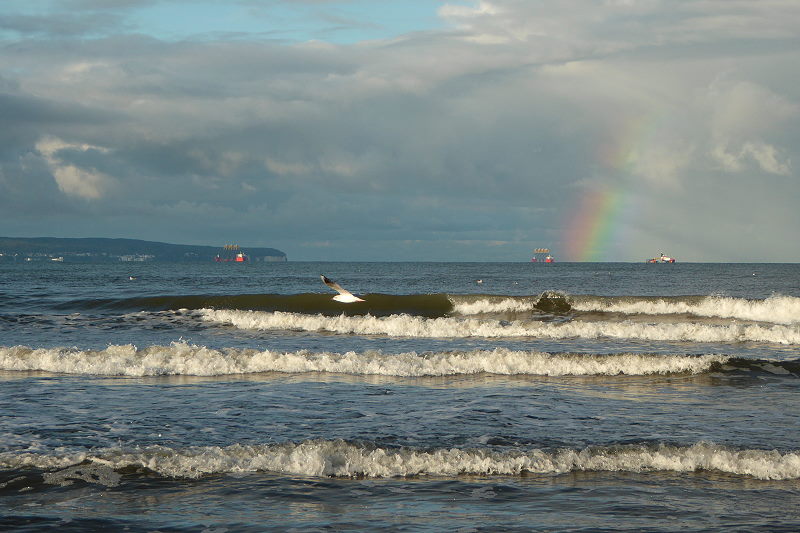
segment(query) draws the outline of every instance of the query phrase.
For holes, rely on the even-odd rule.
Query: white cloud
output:
[[[777,149],[773,146],[763,143],[748,142],[743,146],[743,151],[754,159],[764,171],[774,174],[783,175],[790,175],[790,166],[788,161],[782,162],[778,161]]]
[[[36,143],[36,149],[45,159],[60,190],[66,194],[90,200],[96,200],[102,197],[112,182],[111,177],[94,169],[85,169],[69,163],[65,163],[59,155],[60,151],[67,150],[83,151],[94,150],[107,153],[108,149],[84,143],[68,143],[54,137],[44,137]]]
[[[774,146],[758,141],[748,141],[742,145],[738,152],[730,152],[725,145],[719,145],[714,148],[712,154],[722,165],[724,169],[733,172],[741,172],[745,170],[745,165],[748,160],[756,163],[759,168],[765,172],[772,174],[788,176],[791,172],[790,162],[786,160],[781,161],[777,150]]]
[[[763,139],[771,136],[779,140],[786,124],[800,115],[800,106],[766,87],[750,81],[738,81],[732,82],[724,78],[715,82],[709,89],[709,101],[712,109],[711,124],[712,145],[710,149],[711,156],[728,172],[742,172],[746,170],[748,161],[753,163],[764,172],[777,175],[790,175],[791,169],[789,159],[781,155],[782,149]]]

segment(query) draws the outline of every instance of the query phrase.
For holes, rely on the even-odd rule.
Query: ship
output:
[[[249,261],[249,257],[245,252],[241,250],[240,246],[235,244],[228,244],[223,247],[223,251],[215,256],[214,261],[217,262],[233,262],[240,263]]]
[[[534,250],[534,254],[532,258],[531,257],[531,262],[540,262],[551,263],[555,262],[555,258],[550,255],[550,250],[547,248],[538,248]]]
[[[672,257],[667,256],[663,253],[661,253],[659,257],[649,259],[645,262],[650,263],[675,263],[676,259]]]

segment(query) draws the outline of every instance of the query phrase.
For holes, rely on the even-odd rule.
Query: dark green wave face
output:
[[[291,295],[268,294],[214,295],[172,295],[115,299],[92,299],[69,302],[58,306],[63,310],[91,310],[156,311],[208,308],[265,311],[280,311],[307,314],[320,314],[332,316],[343,314],[350,315],[360,315],[387,316],[395,314],[405,314],[433,318],[445,316],[452,311],[452,305],[446,294],[406,295],[368,294],[363,296],[365,302],[343,303],[333,301],[330,294],[303,293]]]
[[[342,315],[359,315],[386,316],[403,314],[431,318],[435,318],[453,315],[463,315],[455,304],[474,304],[481,301],[486,307],[484,313],[494,314],[501,318],[507,318],[508,314],[492,308],[499,302],[515,300],[524,307],[524,314],[566,315],[572,310],[565,295],[553,292],[546,292],[537,297],[523,297],[480,295],[417,294],[413,295],[366,294],[363,302],[343,303],[334,301],[328,293],[276,294],[200,295],[170,295],[109,299],[85,299],[66,302],[57,306],[59,310],[140,311],[162,311],[184,309],[221,309],[266,311],[270,312],[279,311],[305,314]]]
[[[535,306],[535,308],[542,312],[557,315],[565,315],[572,311],[572,307],[569,303],[566,295],[552,291],[545,291],[539,298]]]
[[[723,363],[713,363],[710,369],[710,373],[749,375],[755,375],[777,377],[788,377],[795,378],[800,377],[800,359],[783,361],[760,359],[738,358],[732,358]]]

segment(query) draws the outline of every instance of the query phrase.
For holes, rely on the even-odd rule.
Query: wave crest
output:
[[[575,297],[571,307],[578,311],[652,315],[685,314],[707,317],[728,318],[788,325],[800,323],[800,298],[790,296],[774,295],[762,300],[755,300],[718,296],[685,299],[679,298],[629,298]]]
[[[547,291],[538,296],[506,296],[484,295],[450,295],[454,313],[460,315],[477,315],[486,314],[536,312],[559,315],[567,314],[571,309],[567,295],[553,291]]]
[[[314,372],[411,377],[466,375],[483,373],[503,375],[576,376],[607,375],[640,375],[708,372],[713,367],[728,362],[730,357],[722,355],[665,355],[624,353],[607,355],[589,354],[555,354],[504,349],[444,352],[385,354],[378,351],[337,353],[325,352],[276,352],[267,350],[231,349],[217,350],[177,341],[169,346],[153,346],[139,350],[133,345],[113,345],[103,350],[83,351],[71,348],[51,348],[33,349],[22,346],[0,349],[0,370],[35,370],[74,374],[139,376],[180,375],[210,376],[267,372],[301,373]]]
[[[655,471],[688,472],[714,471],[766,480],[800,479],[800,454],[795,451],[783,453],[773,450],[737,450],[702,442],[689,446],[645,445],[598,446],[581,449],[510,451],[446,448],[433,449],[387,448],[338,440],[310,440],[297,443],[195,447],[179,449],[161,446],[130,449],[116,448],[68,454],[47,454],[11,452],[0,453],[0,465],[6,468],[74,469],[76,465],[87,464],[117,470],[133,467],[146,469],[166,477],[179,478],[198,478],[205,475],[267,471],[283,474],[323,477],[356,477],[387,478],[391,477],[483,475],[516,476],[527,474],[557,475],[575,471],[628,472],[637,473]],[[65,476],[53,476],[57,481]]]
[[[423,317],[404,315],[394,315],[386,317],[364,316],[337,316],[309,315],[292,313],[203,309],[199,313],[203,320],[231,325],[240,329],[257,330],[324,331],[341,334],[372,335],[386,335],[400,337],[423,337],[442,338],[475,337],[500,338],[506,337],[563,338],[620,338],[667,341],[714,342],[767,342],[781,344],[800,344],[800,328],[795,326],[746,324],[713,325],[688,323],[669,323],[649,324],[634,322],[602,322],[574,321],[563,323],[546,323],[535,321],[517,321],[509,322],[480,320],[473,318],[444,317],[429,319]]]
[[[344,306],[332,300],[332,295],[327,293],[302,293],[298,294],[242,294],[220,295],[166,295],[111,299],[91,299],[66,302],[55,307],[64,310],[91,310],[164,311],[182,309],[196,310],[204,308],[291,312],[309,314],[339,315],[343,313],[365,315],[386,316],[394,314],[406,314],[430,317],[444,316],[452,310],[452,303],[445,294],[412,294],[408,295],[370,294],[364,295],[366,301]]]

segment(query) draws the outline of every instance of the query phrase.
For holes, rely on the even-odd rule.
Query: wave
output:
[[[774,295],[762,300],[753,300],[712,295],[700,297],[643,298],[629,297],[606,297],[586,296],[569,298],[572,307],[575,311],[654,315],[679,314],[687,314],[696,316],[726,318],[782,324],[800,324],[800,298],[781,295]]]
[[[747,476],[764,480],[791,480],[800,478],[800,455],[797,451],[786,452],[752,449],[738,450],[703,442],[689,446],[647,445],[594,446],[582,449],[507,451],[447,448],[429,449],[379,447],[369,443],[359,443],[340,440],[310,440],[296,443],[171,448],[164,445],[132,448],[116,447],[85,452],[48,454],[23,452],[0,452],[0,466],[7,469],[35,468],[53,471],[44,474],[45,483],[68,484],[78,480],[114,486],[120,482],[119,470],[142,469],[165,477],[196,479],[206,475],[254,472],[269,472],[291,475],[346,478],[360,477],[377,478],[431,476],[452,477],[466,475],[518,476],[529,474],[556,475],[579,471],[644,473],[653,471],[690,472],[708,471]]]
[[[562,315],[568,314],[571,309],[568,299],[568,295],[552,291],[546,291],[537,296],[509,296],[487,295],[448,295],[452,303],[454,315],[474,315],[508,313],[530,313],[535,312]]]
[[[764,299],[747,299],[719,296],[641,297],[614,297],[564,294],[553,291],[546,291],[538,296],[451,295],[454,313],[465,316],[498,313],[543,312],[561,315],[576,312],[614,313],[630,315],[678,315],[682,314],[713,318],[724,318],[789,325],[800,323],[800,297],[774,295]]]
[[[309,314],[340,315],[338,314],[385,316],[396,314],[405,314],[428,317],[440,317],[453,313],[465,315],[491,313],[545,311],[550,312],[556,309],[562,313],[569,310],[565,295],[548,291],[537,296],[451,295],[440,293],[429,294],[395,295],[373,293],[364,295],[365,301],[344,305],[333,300],[330,293],[204,295],[167,295],[106,299],[80,299],[57,304],[56,309],[63,310],[157,311],[165,311],[183,309],[194,310],[206,308],[240,310],[279,311]]]
[[[446,316],[452,313],[464,315],[517,312],[538,312],[565,314],[571,309],[565,294],[547,291],[537,296],[452,295],[440,293],[405,295],[394,295],[374,293],[364,295],[365,301],[346,305],[333,301],[329,293],[208,295],[170,295],[109,299],[83,299],[66,302],[55,306],[60,310],[94,310],[163,311],[183,309],[194,310],[206,308],[237,310],[280,311],[308,314],[339,315],[339,314],[384,316],[403,314],[433,318]]]
[[[469,337],[525,337],[558,339],[571,338],[606,338],[701,342],[765,342],[781,344],[800,344],[800,328],[795,326],[746,324],[715,325],[688,323],[668,323],[650,324],[626,321],[620,322],[601,322],[575,321],[563,323],[549,323],[537,321],[517,321],[509,322],[450,317],[429,318],[405,315],[393,315],[385,317],[368,316],[329,316],[292,313],[202,309],[199,314],[203,320],[226,324],[245,330],[322,331],[340,334],[373,335],[386,335],[400,337],[458,338]]]
[[[325,372],[358,375],[373,375],[414,377],[481,374],[551,376],[640,375],[687,373],[694,374],[723,370],[722,364],[732,370],[740,369],[753,370],[764,366],[766,372],[776,374],[800,374],[800,364],[793,362],[766,361],[738,359],[716,354],[694,355],[668,354],[579,354],[518,351],[499,348],[488,350],[387,354],[377,351],[336,353],[300,351],[294,352],[231,348],[219,350],[178,341],[168,346],[155,346],[139,349],[132,345],[113,345],[101,350],[80,350],[73,348],[58,348],[0,347],[0,369],[16,371],[44,371],[69,374],[129,376],[185,375],[213,376],[270,372],[296,373]]]
[[[527,296],[436,294],[395,295],[383,294],[369,294],[364,296],[367,301],[346,305],[333,301],[328,293],[278,294],[199,295],[171,295],[110,299],[85,299],[58,304],[57,310],[104,310],[165,311],[183,309],[195,310],[204,309],[266,311],[332,316],[344,314],[350,316],[387,316],[404,314],[429,318],[437,318],[450,316],[507,315],[519,314],[564,316],[576,313],[610,313],[628,315],[687,315],[742,320],[787,325],[800,324],[800,297],[774,295],[765,299],[755,300],[718,296],[644,297],[615,297],[584,295],[571,295],[554,291],[546,291],[538,295]]]
[[[278,311],[308,314],[338,315],[342,314],[359,315],[388,316],[394,314],[406,314],[427,317],[437,317],[444,316],[452,311],[452,304],[447,295],[443,294],[392,295],[382,294],[369,294],[364,296],[366,301],[345,305],[332,300],[331,294],[305,293],[301,294],[249,294],[227,295],[172,295],[111,299],[84,299],[58,304],[57,309],[68,310],[94,310],[163,311],[183,309],[195,310],[206,308],[241,310]]]

